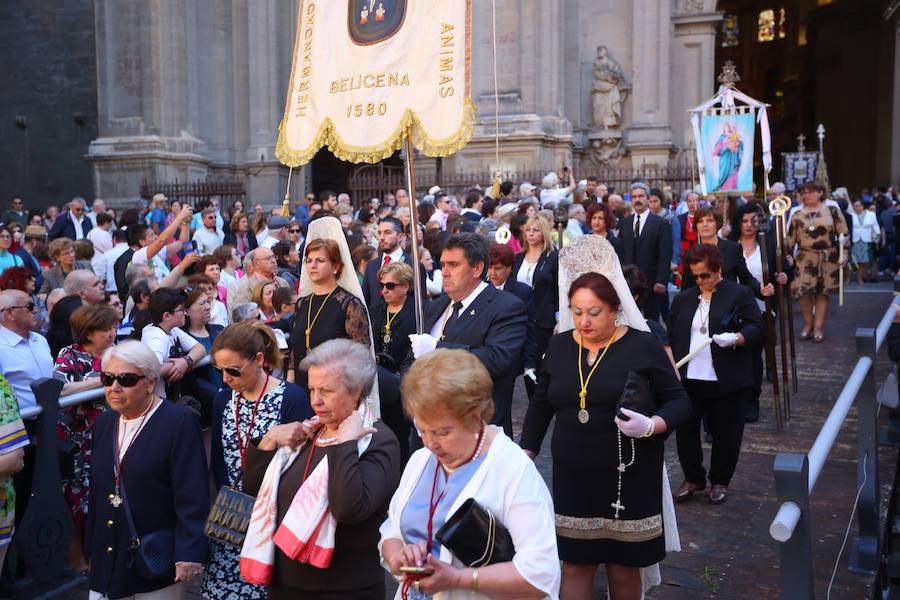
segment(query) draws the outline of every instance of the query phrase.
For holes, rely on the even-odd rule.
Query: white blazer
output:
[[[854,212],[852,215],[853,222],[852,243],[861,242],[871,243],[878,240],[880,236],[880,229],[877,217],[875,213],[868,210],[864,210],[862,215],[859,215]]]
[[[558,600],[561,575],[556,539],[555,514],[550,493],[532,460],[496,426],[490,426],[497,432],[484,461],[450,508],[448,516],[454,514],[466,499],[473,498],[491,511],[510,532],[516,551],[512,561],[519,574],[533,586],[546,594],[545,599]],[[386,539],[404,539],[399,526],[401,515],[432,454],[424,447],[412,455],[403,473],[399,486],[390,502],[387,519],[380,529],[379,553]],[[434,600],[465,600],[488,599],[486,595],[460,589],[437,593]],[[445,547],[441,547],[440,560],[461,568],[466,567]],[[399,588],[394,600],[402,598]],[[382,560],[382,564],[387,571],[390,567]]]

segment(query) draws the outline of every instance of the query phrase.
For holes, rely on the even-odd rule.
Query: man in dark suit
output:
[[[512,435],[511,403],[515,378],[520,373],[522,350],[526,334],[526,306],[513,295],[496,288],[483,280],[489,259],[487,244],[483,237],[470,233],[462,233],[449,237],[441,256],[444,294],[429,305],[424,318],[424,334],[411,336],[411,350],[404,364],[404,371],[418,358],[437,348],[464,349],[474,354],[485,365],[493,381],[494,423],[502,426],[508,437]]]
[[[412,256],[403,252],[402,245],[405,239],[402,222],[398,219],[393,217],[384,217],[379,221],[378,228],[379,248],[380,254],[368,263],[364,274],[363,291],[366,302],[370,312],[380,298],[380,282],[378,278],[378,273],[381,268],[392,262],[403,261],[415,270]],[[424,278],[421,289],[425,289]],[[424,275],[423,269],[420,274]]]
[[[83,198],[76,197],[69,204],[69,209],[60,215],[55,221],[49,232],[48,236],[50,240],[65,237],[74,241],[86,238],[88,233],[93,227],[90,219],[85,216],[86,203]]]
[[[660,312],[660,302],[667,301],[667,286],[672,255],[671,228],[665,220],[649,211],[649,187],[644,182],[634,182],[631,187],[630,193],[634,214],[619,221],[619,237],[622,243],[620,260],[623,266],[631,264],[635,265],[640,269],[649,285],[652,285],[652,293],[648,295],[645,311],[646,319],[658,320]]]

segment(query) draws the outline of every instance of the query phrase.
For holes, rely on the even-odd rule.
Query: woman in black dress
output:
[[[294,328],[291,337],[292,361],[296,383],[309,395],[309,389],[306,374],[297,367],[310,350],[331,339],[346,338],[370,346],[369,320],[365,306],[360,298],[338,284],[345,267],[352,271],[352,265],[344,265],[339,244],[332,239],[317,238],[307,242],[304,253],[305,257],[304,273],[307,287],[311,287],[311,294],[302,289],[295,313]],[[351,271],[349,275],[355,279],[355,275]]]
[[[700,208],[695,212],[694,223],[698,236],[698,244],[704,244],[717,247],[723,259],[722,270],[722,278],[748,286],[754,294],[761,299],[766,291],[758,280],[749,272],[740,243],[729,240],[724,240],[718,236],[718,231],[723,227],[723,216],[712,208]],[[689,268],[684,268],[681,290],[685,290],[696,285],[696,280]],[[775,292],[773,288],[770,294]]]
[[[663,527],[662,472],[665,434],[688,417],[690,403],[659,343],[648,333],[630,296],[611,247],[605,243],[613,279],[622,282],[615,287],[606,276],[588,272],[575,279],[567,293],[576,329],[551,337],[538,379],[538,384],[524,421],[521,445],[533,457],[538,451],[551,420],[556,417],[551,447],[553,459],[553,490],[559,552],[563,565],[561,598],[591,598],[594,575],[599,564],[605,564],[611,597],[640,599],[642,591],[640,568],[656,564],[666,555],[666,542]],[[616,408],[630,371],[649,381],[654,409],[647,415],[623,409],[627,421],[616,417]],[[620,319],[642,330],[622,325]],[[622,316],[619,309],[628,302]]]
[[[415,302],[413,291],[414,274],[411,267],[404,262],[397,261],[382,267],[378,272],[381,299],[375,300],[371,316],[374,348],[378,365],[378,378],[383,422],[394,432],[400,442],[401,464],[405,464],[409,456],[410,422],[404,413],[400,398],[400,367],[410,351],[410,334],[416,333]]]

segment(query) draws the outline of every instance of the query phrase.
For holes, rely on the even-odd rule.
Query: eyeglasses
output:
[[[7,307],[5,310],[10,310],[19,309],[23,308],[28,310],[29,312],[33,312],[33,311],[35,307],[35,303],[33,302],[29,302],[28,304],[24,305],[19,305]]]
[[[241,377],[243,370],[254,360],[251,358],[241,368],[235,367],[224,367],[214,366],[214,369],[221,374],[226,374],[232,377]]]
[[[706,280],[712,277],[712,273],[708,272],[703,272],[696,275],[696,279],[705,281]]]
[[[380,284],[380,288],[382,289],[386,289],[390,291],[392,291],[399,285],[398,283],[390,282],[381,282]]]
[[[299,233],[301,232],[301,229],[289,229],[288,232],[292,234]]]
[[[135,386],[140,380],[145,378],[145,376],[134,373],[124,373],[116,374],[105,372],[100,372],[100,378],[101,384],[105,387],[109,387],[113,385],[114,382],[118,382],[122,388],[130,388]]]

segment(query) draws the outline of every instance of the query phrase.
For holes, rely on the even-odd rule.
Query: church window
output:
[[[778,39],[784,39],[786,36],[786,13],[785,8],[780,8],[779,11],[778,34]]]
[[[736,14],[725,14],[722,24],[722,28],[721,47],[726,48],[737,47],[739,44],[739,34],[740,36],[738,17]]]
[[[775,13],[774,9],[767,9],[760,12],[758,18],[758,33],[757,38],[758,42],[769,42],[774,40],[776,32],[775,29],[776,24],[775,19]]]

